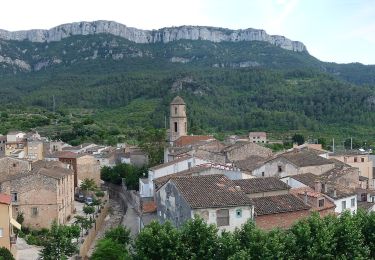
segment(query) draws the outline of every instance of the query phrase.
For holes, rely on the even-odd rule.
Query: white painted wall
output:
[[[357,196],[355,195],[352,196],[340,199],[333,200],[332,197],[330,200],[336,205],[335,212],[340,214],[344,211],[343,207],[342,206],[342,202],[345,201],[346,201],[346,208],[345,210],[350,210],[351,213],[353,213],[357,212]],[[354,206],[351,206],[351,200],[354,199]]]
[[[252,206],[238,206],[240,207],[229,208],[229,221],[229,226],[224,226],[218,227],[219,231],[224,231],[222,230],[230,231],[234,231],[236,227],[239,228],[244,224],[250,219],[253,219],[253,215],[254,209]],[[216,215],[216,211],[220,209],[228,209],[228,208],[210,208],[208,209],[196,209],[192,210],[192,218],[194,218],[194,215],[197,214],[201,216],[204,211],[208,211],[209,212],[208,219],[205,219],[207,223],[208,224],[212,224],[216,225],[217,223]],[[237,217],[236,213],[237,209],[242,211],[242,215],[241,217]]]
[[[296,180],[291,177],[283,177],[285,178],[281,178],[280,180],[289,185],[292,189],[295,188],[307,187],[308,186]]]
[[[157,178],[163,177],[168,175],[180,172],[189,169],[190,167],[194,167],[201,164],[205,164],[209,162],[206,161],[198,158],[193,157],[189,157],[184,160],[177,162],[174,164],[168,165],[164,167],[157,169],[153,170],[149,170],[148,177],[149,184],[146,184],[150,186],[142,188],[141,185],[145,185],[144,182],[140,181],[140,190],[143,190],[148,192],[140,192],[140,196],[143,197],[153,197],[154,195],[154,189],[153,180]]]

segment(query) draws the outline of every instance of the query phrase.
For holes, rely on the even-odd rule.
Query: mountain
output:
[[[55,27],[49,30],[36,30],[9,32],[10,31],[0,30],[0,39],[21,41],[26,40],[33,42],[47,42],[58,41],[76,35],[87,35],[108,34],[121,37],[130,41],[137,43],[157,43],[159,42],[166,43],[179,40],[205,40],[215,42],[221,42],[226,41],[230,42],[247,41],[264,41],[285,49],[301,52],[306,51],[306,47],[300,42],[290,40],[282,36],[274,35],[269,35],[263,30],[252,29],[238,30],[232,30],[214,27],[194,26],[186,26],[158,29],[160,30],[142,30],[126,26],[117,22],[109,21],[96,21],[92,22],[84,22],[65,24]]]
[[[232,30],[220,28],[196,26],[184,26],[148,31],[131,28],[114,22],[98,21],[90,23],[85,22],[62,25],[48,30],[37,30],[14,32],[0,31],[0,101],[3,105],[3,109],[23,111],[39,108],[45,111],[92,111],[88,114],[104,129],[116,127],[120,129],[130,129],[134,127],[164,127],[164,116],[168,114],[168,104],[174,95],[181,94],[188,104],[189,125],[193,132],[206,131],[264,130],[277,132],[293,130],[302,130],[323,135],[333,132],[345,135],[359,132],[365,136],[375,136],[372,126],[375,122],[375,66],[366,66],[358,63],[340,64],[323,62],[310,55],[304,45],[281,36],[270,36],[260,29]]]

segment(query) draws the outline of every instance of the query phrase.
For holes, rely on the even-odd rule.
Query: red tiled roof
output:
[[[233,181],[229,180],[225,175],[207,175],[205,176],[173,177],[170,181],[174,184],[191,208],[215,208],[226,207],[247,206],[251,206],[252,202],[241,189],[237,190]]]
[[[0,193],[0,203],[2,204],[6,204],[10,205],[11,203],[11,196],[6,194]]]
[[[258,216],[265,215],[283,213],[288,212],[292,212],[304,210],[309,210],[311,207],[305,204],[302,200],[295,196],[291,194],[286,194],[282,195],[254,198],[252,199],[254,203],[255,208],[255,212]]]
[[[151,201],[147,202],[143,202],[143,206],[142,207],[143,213],[150,213],[155,212],[157,208],[155,203],[154,201]]]
[[[249,136],[255,136],[266,137],[267,133],[266,135],[266,132],[251,132],[250,131]]]
[[[58,151],[54,153],[50,156],[57,158],[76,158],[80,156],[81,155],[70,151]]]
[[[282,190],[289,190],[290,187],[285,183],[275,177],[264,177],[262,178],[256,178],[246,179],[234,180],[232,181],[236,184],[234,185],[240,186],[243,191],[247,194],[252,194],[256,193],[273,191]]]
[[[181,147],[181,146],[192,145],[201,141],[209,140],[210,139],[215,139],[211,136],[198,135],[194,136],[182,136],[178,138],[178,139],[174,141],[174,146]]]

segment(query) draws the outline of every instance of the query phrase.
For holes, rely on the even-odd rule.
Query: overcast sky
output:
[[[1,4],[0,28],[11,31],[31,29],[47,29],[65,23],[82,21],[111,20],[119,22],[129,26],[144,29],[157,29],[170,26],[191,25],[202,25],[223,27],[233,29],[253,28],[266,30],[270,34],[283,35],[291,39],[303,42],[311,54],[321,60],[343,63],[356,62],[367,64],[375,64],[375,0],[231,0],[107,0],[103,1],[93,0],[3,0]]]

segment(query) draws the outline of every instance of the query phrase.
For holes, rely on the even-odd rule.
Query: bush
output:
[[[0,260],[14,260],[14,258],[10,251],[6,248],[5,247],[1,247],[0,250]]]

